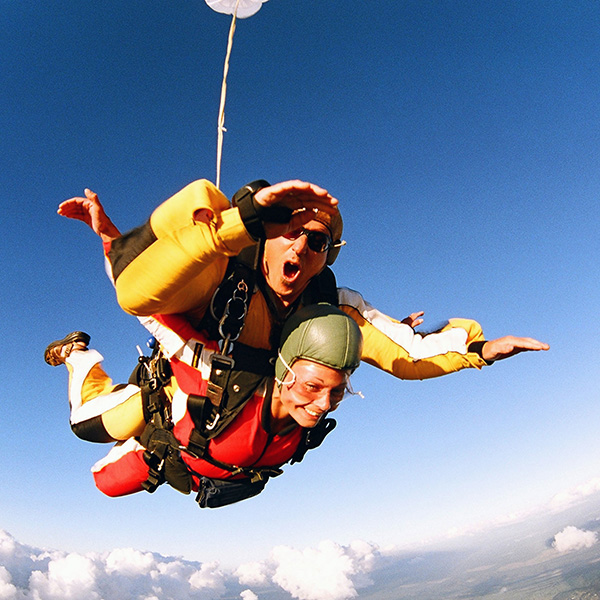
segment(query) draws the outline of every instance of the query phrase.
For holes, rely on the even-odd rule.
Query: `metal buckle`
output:
[[[224,332],[225,323],[230,319],[234,319],[242,322],[242,326],[246,316],[247,312],[248,286],[243,280],[238,283],[237,289],[233,292],[232,296],[226,303],[223,315],[219,321],[218,331],[222,338],[229,338],[229,341],[235,341],[239,336],[243,327],[238,327],[236,334]]]

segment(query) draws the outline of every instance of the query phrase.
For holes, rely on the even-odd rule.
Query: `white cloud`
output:
[[[244,563],[238,567],[234,574],[234,575],[238,577],[239,583],[243,585],[258,585],[263,584],[267,581],[268,573],[268,568],[265,563],[256,561],[254,562]]]
[[[323,541],[317,547],[299,550],[283,546],[274,549],[270,557],[265,561],[245,563],[232,571],[224,572],[217,562],[200,563],[127,548],[115,549],[109,552],[84,554],[42,550],[21,544],[6,532],[0,530],[0,600],[133,600],[217,600],[240,586],[248,587],[239,593],[242,600],[259,600],[251,586],[273,587],[278,586],[300,600],[348,600],[357,596],[357,589],[371,584],[369,577],[381,556],[377,547],[367,542],[356,541],[347,546],[342,546],[331,541]]]
[[[13,537],[5,531],[0,530],[0,557],[9,556],[13,554],[16,550],[17,544]]]
[[[96,590],[96,582],[98,575],[98,569],[93,560],[87,557],[77,554],[69,554],[61,558],[55,559],[49,562],[47,572],[33,571],[30,580],[30,588],[34,598],[42,600],[99,600],[100,596]]]
[[[201,568],[192,575],[189,580],[192,587],[196,589],[203,589],[213,590],[221,593],[225,591],[224,581],[225,577],[219,568],[219,563],[215,561],[213,562],[203,564]]]
[[[130,548],[124,548],[122,549],[116,549],[110,552],[106,558],[106,570],[109,574],[114,573],[119,573],[128,576],[140,575],[149,572],[156,562],[152,554],[148,552],[144,553]]]
[[[368,575],[374,568],[377,560],[380,556],[379,549],[372,544],[362,541],[354,541],[348,546],[343,546],[331,541],[323,541],[317,547],[299,550],[285,546],[279,546],[273,549],[269,560],[261,562],[255,561],[240,565],[234,574],[241,585],[263,585],[271,581],[299,600],[346,600],[357,596],[356,589],[371,585],[372,582]]]
[[[0,564],[9,572],[12,582],[18,589],[26,587],[32,571],[40,568],[45,569],[53,554],[34,549],[19,543],[6,531],[0,530]]]
[[[12,578],[8,570],[4,567],[0,565],[0,600],[15,600],[19,597],[19,593],[16,587],[12,583]]]
[[[583,530],[577,528],[573,526],[568,526],[554,536],[553,546],[557,551],[562,553],[591,547],[598,542],[598,537],[596,532]]]
[[[343,547],[331,541],[322,541],[317,548],[309,548],[301,551],[281,545],[272,551],[272,559],[276,566],[272,580],[298,600],[344,600],[356,597],[356,587],[365,584],[365,572],[371,570],[376,548],[365,542],[358,542],[348,547]]]
[[[81,554],[37,549],[19,543],[7,532],[0,530],[0,600],[121,600],[125,597],[129,600],[216,600],[222,596],[225,590],[226,575],[221,572],[217,562],[203,564],[172,558],[167,558],[151,552],[143,552],[129,548],[117,549],[104,553]],[[231,574],[230,580],[235,581]]]

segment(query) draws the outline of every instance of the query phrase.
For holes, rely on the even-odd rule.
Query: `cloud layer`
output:
[[[299,550],[283,546],[276,547],[266,561],[243,564],[232,573],[221,569],[218,562],[200,563],[127,548],[116,549],[109,552],[83,554],[41,550],[20,544],[7,532],[0,530],[0,600],[121,600],[125,598],[133,600],[215,600],[234,590],[244,600],[259,600],[259,595],[250,588],[254,586],[277,586],[299,600],[346,600],[357,596],[356,588],[371,584],[368,574],[374,567],[380,554],[376,546],[363,542],[356,542],[346,547],[330,541],[321,542],[318,547]]]
[[[594,478],[573,488],[560,493],[554,496],[550,503],[550,509],[556,511],[561,511],[582,501],[594,494],[600,492],[600,478]]]
[[[261,593],[274,597],[292,597],[298,600],[349,600],[358,596],[358,590],[374,585],[371,579],[381,577],[381,567],[389,567],[391,559],[406,567],[406,554],[401,558],[397,550],[384,551],[372,543],[356,541],[346,546],[330,541],[323,541],[315,547],[300,549],[284,546],[275,547],[267,559],[240,564],[235,570],[224,570],[217,561],[201,563],[128,548],[119,548],[106,552],[85,554],[35,548],[20,543],[8,533],[0,529],[0,600],[151,600],[217,600],[223,597],[259,600]],[[567,526],[553,536],[553,548],[560,553],[585,550],[598,544],[598,532]],[[551,507],[577,505],[598,492],[600,480],[596,479],[552,499]],[[420,582],[420,576],[414,562],[410,561],[410,570]],[[540,550],[544,549],[547,536],[540,545]],[[436,555],[434,551],[430,557],[434,565]],[[507,520],[514,523],[522,519]],[[488,524],[488,531],[495,529]]]

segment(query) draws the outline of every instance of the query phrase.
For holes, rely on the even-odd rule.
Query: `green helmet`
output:
[[[302,308],[287,320],[282,332],[279,355],[275,365],[276,379],[281,382],[294,362],[299,359],[306,359],[339,370],[354,369],[359,366],[362,353],[362,335],[358,326],[354,320],[338,308],[328,304],[322,303]]]

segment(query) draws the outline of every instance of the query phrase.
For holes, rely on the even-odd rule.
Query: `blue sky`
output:
[[[263,496],[223,511],[199,511],[193,500],[170,489],[118,500],[104,498],[94,487],[88,468],[109,449],[80,441],[69,431],[65,370],[47,367],[42,356],[46,343],[75,329],[88,331],[116,382],[127,377],[147,336],[136,320],[120,312],[103,268],[100,246],[89,229],[56,215],[57,204],[89,187],[98,193],[116,223],[124,230],[142,223],[159,202],[196,178],[215,178],[217,113],[229,20],[198,0],[39,3],[31,0],[0,0],[0,80],[1,224],[2,392],[0,526],[25,544],[82,552],[130,547],[232,565],[263,556],[279,544],[303,548],[329,539],[344,545],[357,538],[385,546],[414,544],[542,506],[556,494],[596,477],[600,468],[597,340],[599,333],[598,237],[600,177],[600,3],[593,1],[415,1],[269,0],[255,17],[238,22],[229,74],[221,187],[228,196],[249,180],[302,178],[318,183],[340,199],[347,243],[334,267],[340,284],[359,290],[377,308],[398,318],[425,309],[426,325],[454,316],[478,319],[489,339],[507,334],[530,335],[552,344],[550,352],[519,356],[479,372],[465,372],[427,382],[401,382],[364,365],[353,381],[366,397],[349,399],[338,413],[339,426],[323,447],[270,483]],[[158,514],[166,527],[153,527]]]

